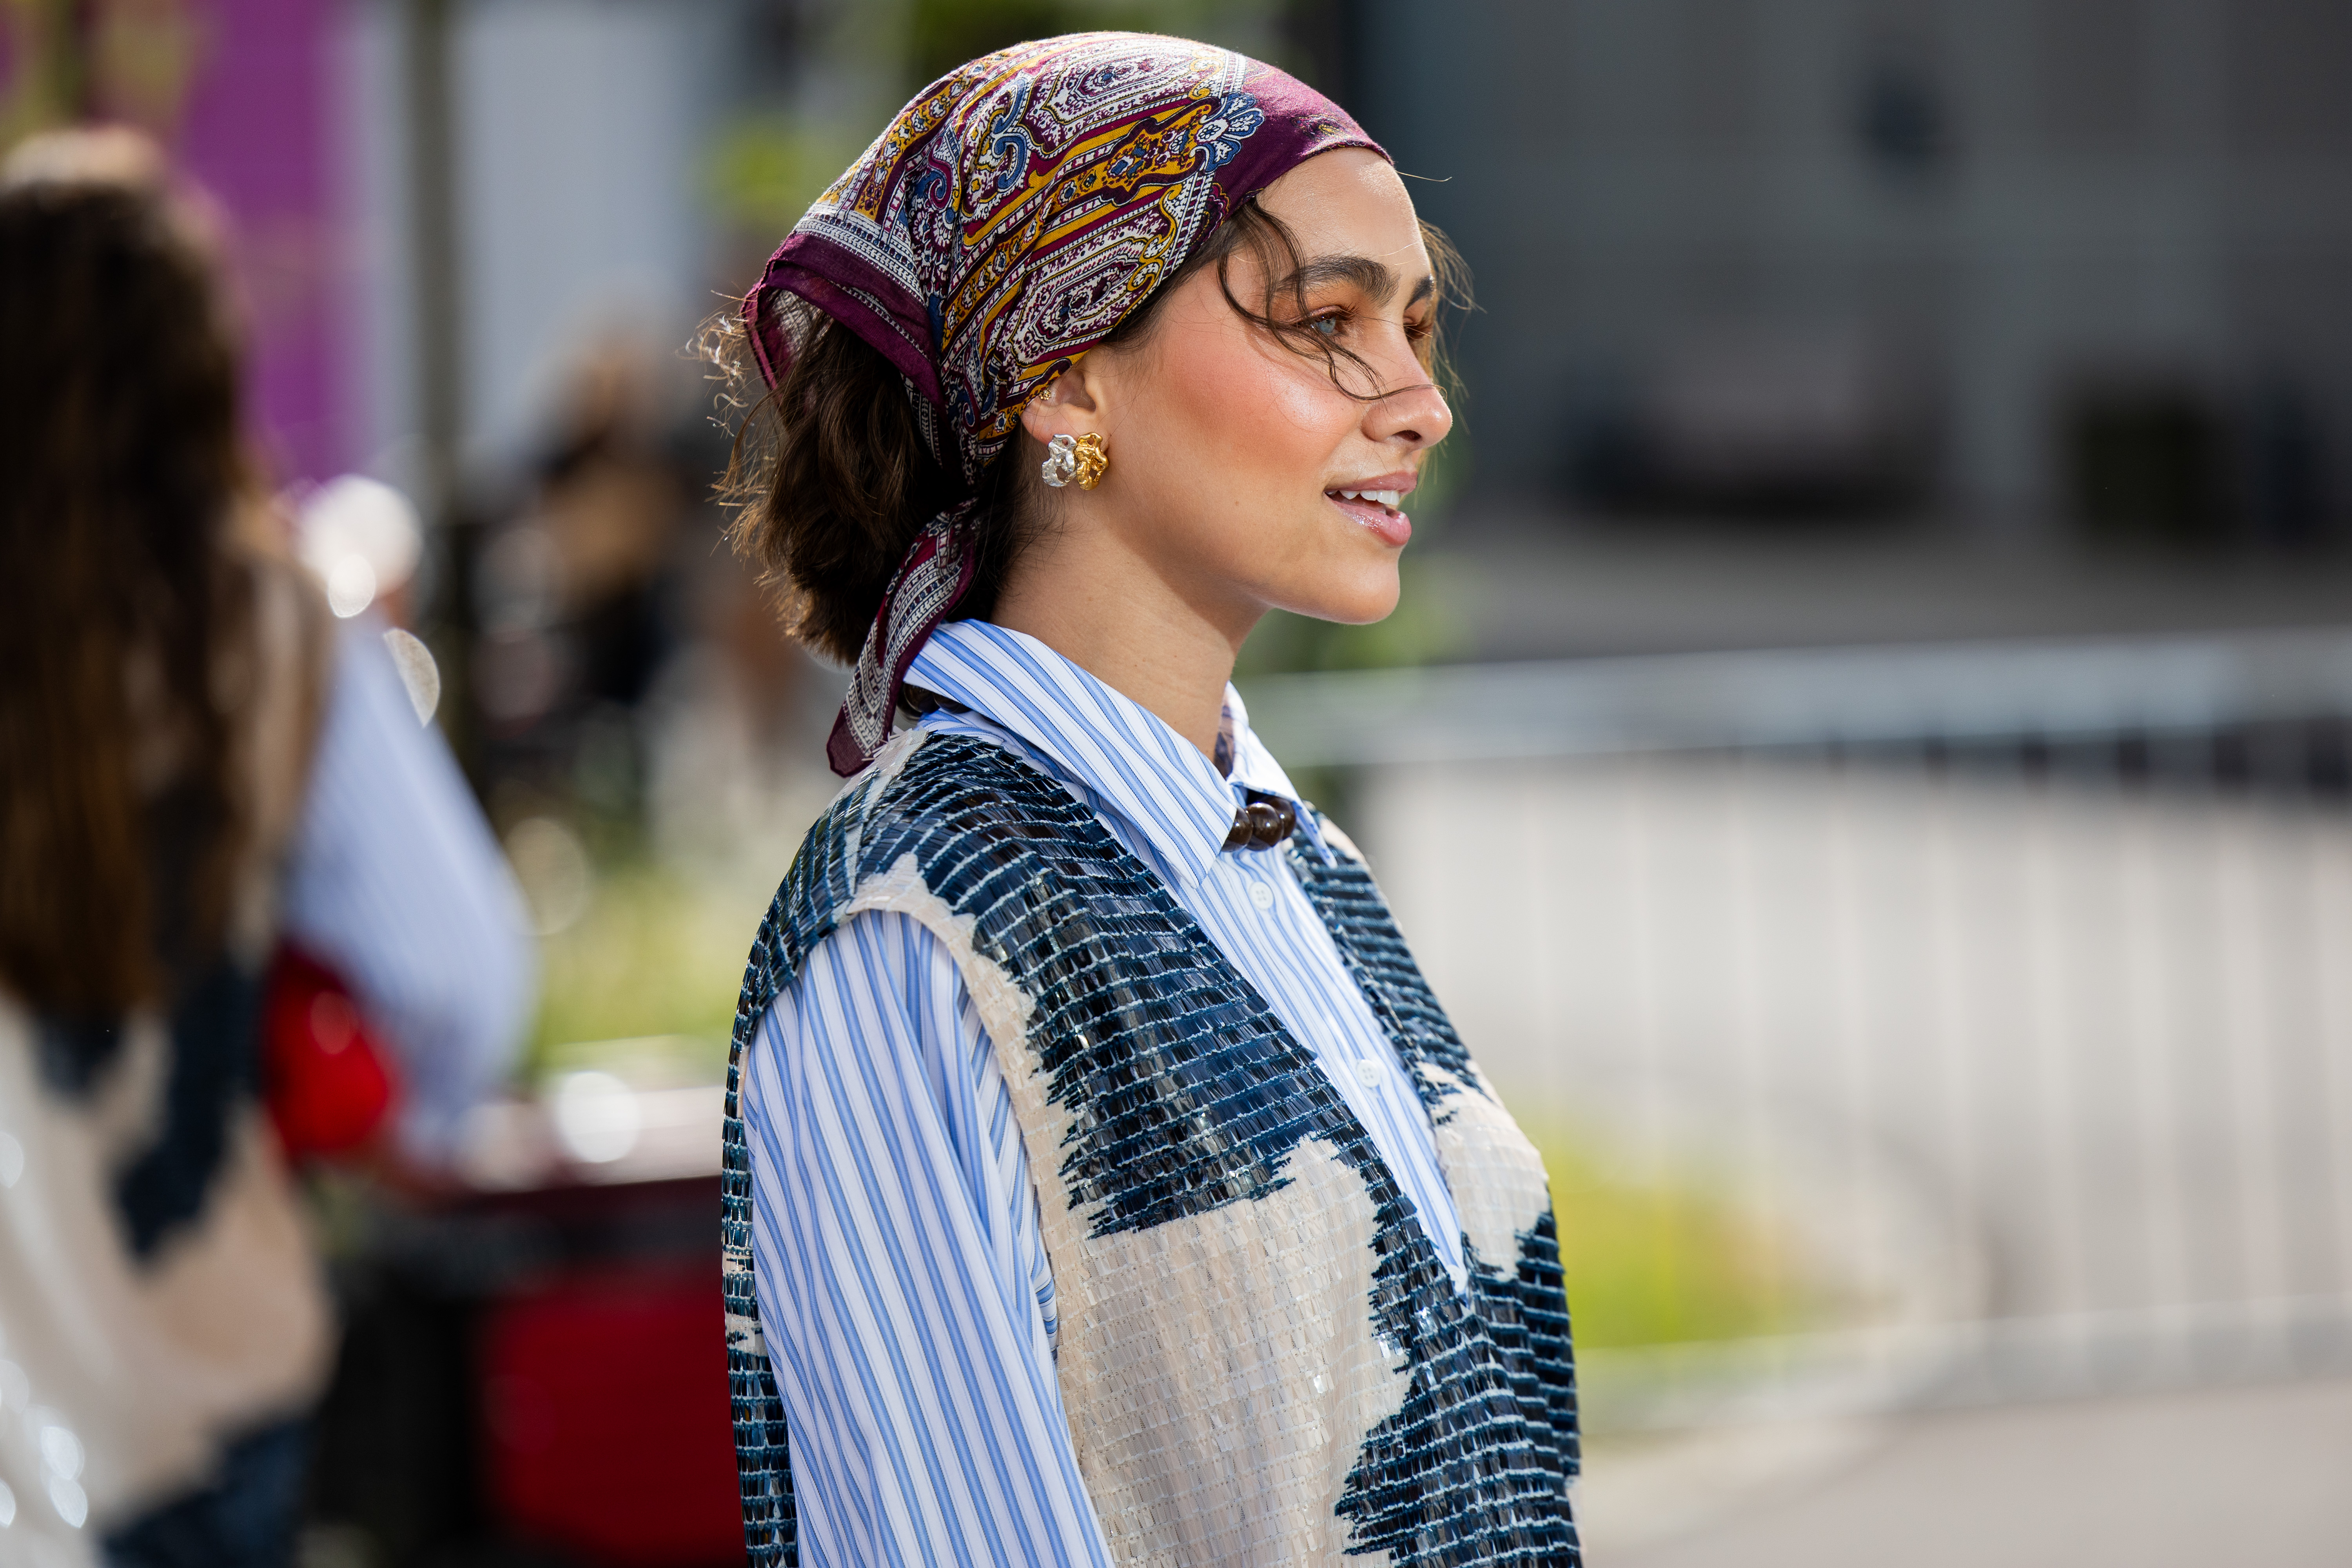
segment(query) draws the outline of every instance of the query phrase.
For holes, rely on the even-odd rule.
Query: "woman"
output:
[[[262,1099],[259,998],[265,964],[289,941],[340,973],[403,1070],[406,1153],[427,1161],[446,1151],[459,1112],[499,1079],[531,996],[519,913],[494,843],[443,745],[421,727],[375,626],[334,623],[320,593],[266,536],[238,437],[239,361],[200,211],[173,193],[152,146],[124,132],[59,132],[18,148],[0,182],[0,1561],[263,1566],[289,1561],[303,1474],[304,1423],[332,1359],[330,1310]]]
[[[1373,1551],[1398,1563],[1573,1563],[1574,1384],[1542,1166],[1480,1077],[1408,955],[1359,856],[1256,741],[1227,679],[1241,642],[1267,608],[1365,623],[1394,606],[1407,493],[1452,418],[1429,374],[1441,270],[1387,157],[1338,107],[1279,72],[1214,48],[1162,37],[1097,33],[1023,45],[978,60],[927,89],[793,229],[744,303],[742,345],[773,392],[749,429],[740,539],[786,589],[797,635],[855,668],[830,752],[851,783],[803,844],[752,951],[730,1072],[728,1323],[748,1534],[757,1563],[1332,1563]]]

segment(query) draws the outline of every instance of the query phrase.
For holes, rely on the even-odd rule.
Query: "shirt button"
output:
[[[1253,904],[1261,911],[1270,911],[1275,901],[1272,890],[1265,883],[1254,881],[1250,887],[1250,898]]]
[[[1386,1075],[1381,1063],[1370,1058],[1359,1058],[1355,1065],[1357,1076],[1367,1088],[1378,1088]]]

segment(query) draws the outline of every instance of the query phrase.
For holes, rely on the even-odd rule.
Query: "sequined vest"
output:
[[[1469,1289],[1460,1291],[1368,1133],[1314,1060],[1162,883],[1064,788],[992,744],[902,733],[811,830],[757,935],[736,1018],[728,1081],[723,1218],[729,1362],[747,1541],[755,1568],[796,1561],[786,1421],[759,1326],[751,1247],[753,1191],[737,1094],[757,1023],[815,945],[853,913],[881,909],[911,915],[948,945],[996,1049],[1024,1135],[1060,1306],[1056,1367],[1076,1458],[1114,1562],[1168,1565],[1328,1563],[1383,1551],[1393,1565],[1576,1564],[1579,1552],[1566,1488],[1579,1463],[1575,1389],[1553,1215],[1539,1158],[1495,1098],[1418,972],[1364,866],[1318,816],[1328,859],[1294,836],[1283,852],[1414,1079],[1461,1218]]]

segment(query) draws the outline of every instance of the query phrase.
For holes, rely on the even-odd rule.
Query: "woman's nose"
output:
[[[1400,355],[1402,363],[1377,366],[1384,374],[1383,386],[1393,388],[1366,406],[1364,433],[1369,438],[1381,442],[1404,440],[1416,447],[1433,446],[1445,438],[1454,422],[1449,405],[1416,356],[1406,351]]]

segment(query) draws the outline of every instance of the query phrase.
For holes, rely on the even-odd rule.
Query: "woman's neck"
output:
[[[1239,646],[1251,626],[1223,626],[1139,559],[1100,532],[1054,531],[1024,551],[990,617],[995,624],[1032,636],[1160,719],[1206,756],[1214,758],[1227,684]]]

